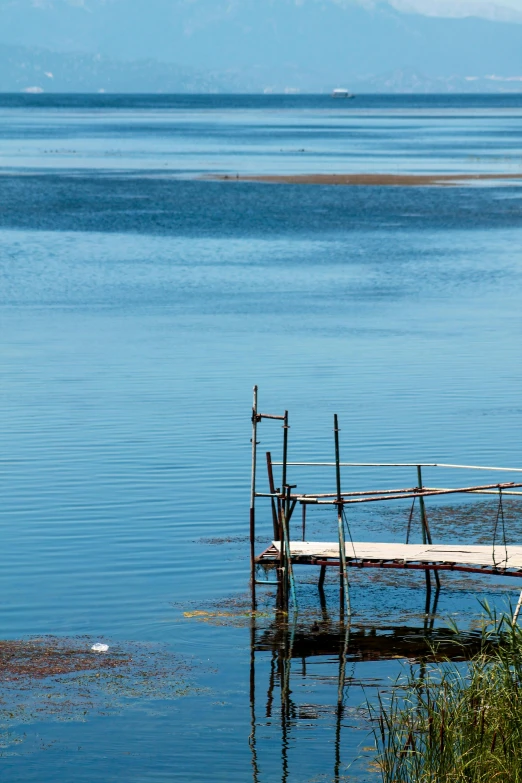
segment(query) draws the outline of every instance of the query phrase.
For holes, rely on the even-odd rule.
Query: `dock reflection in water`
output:
[[[378,777],[376,767],[372,767],[373,751],[370,725],[366,718],[365,703],[379,690],[387,689],[398,674],[399,661],[424,663],[440,659],[465,660],[480,649],[480,633],[457,634],[448,628],[434,627],[437,598],[436,593],[430,610],[422,626],[379,626],[343,624],[331,619],[323,601],[322,615],[314,619],[286,616],[267,625],[254,617],[251,622],[250,693],[251,722],[250,743],[254,783],[264,782],[264,761],[280,748],[281,783],[294,779],[297,769],[302,770],[306,756],[313,767],[314,742],[332,745],[331,768],[314,780],[345,781],[349,761],[350,772],[371,772]],[[271,758],[270,771],[274,768]]]

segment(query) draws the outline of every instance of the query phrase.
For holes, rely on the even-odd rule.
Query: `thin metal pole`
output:
[[[283,505],[280,503],[278,516],[279,528],[279,551],[278,580],[279,584],[277,592],[277,610],[287,611],[288,599],[288,579],[286,565],[286,549],[284,537],[283,516],[284,516]]]
[[[251,486],[250,509],[250,569],[251,591],[252,605],[254,612],[256,607],[255,562],[255,508],[256,486],[256,470],[257,448],[257,430],[258,416],[257,412],[258,398],[258,388],[256,384],[253,389],[252,428],[252,463]]]
[[[271,452],[266,452],[269,487],[270,488],[274,531],[274,540],[279,541],[280,548],[279,561],[277,572],[278,587],[276,600],[277,610],[283,609],[285,601],[285,563],[284,540],[282,522],[282,504],[280,496],[280,489],[275,487],[273,474]]]
[[[285,411],[284,415],[283,432],[283,449],[282,472],[282,479],[281,488],[283,492],[287,483],[287,464],[288,442],[288,431],[289,427],[288,422],[288,411]]]
[[[337,504],[338,518],[339,551],[340,555],[340,586],[339,590],[340,600],[340,610],[341,620],[344,620],[345,606],[345,600],[347,609],[348,616],[351,616],[351,610],[349,590],[346,562],[346,553],[343,518],[343,508],[341,490],[340,463],[339,448],[339,439],[338,416],[334,413],[334,429],[335,449],[336,471]]]
[[[433,543],[426,514],[424,499],[421,495],[419,498],[423,535],[423,544],[427,543],[431,545]],[[421,465],[417,465],[417,472],[419,490],[423,488]],[[435,570],[434,575],[437,589],[440,589],[440,579],[438,574]],[[426,571],[426,578],[427,586],[430,579],[430,572]]]
[[[343,462],[340,467],[416,467],[420,464],[421,467],[432,467],[458,469],[494,471],[513,472],[522,472],[522,468],[488,466],[466,465],[443,463],[381,463],[359,462]],[[316,466],[333,467],[336,463],[328,462],[290,462],[289,466]],[[275,461],[274,465],[280,465],[281,463]]]
[[[423,497],[419,497],[421,517],[422,541],[425,546],[427,542],[425,522],[425,508],[424,501]],[[422,479],[421,466],[417,465],[418,489],[422,491]]]
[[[412,488],[398,489],[386,489],[382,490],[342,492],[342,497],[345,498],[372,496],[383,496],[382,499],[387,500],[389,495],[405,495],[408,493],[416,493],[417,487]],[[500,491],[504,495],[512,495],[521,496],[522,492],[507,492],[498,488],[498,484],[493,485],[487,485],[496,487],[496,490],[486,490],[471,488],[466,489],[467,492],[473,492],[479,494],[490,494],[498,495]],[[336,497],[336,493],[332,492],[328,493],[310,493],[299,496],[300,502],[314,501],[314,499]],[[423,488],[425,495],[430,492],[441,493],[453,492],[456,490],[445,487],[428,487],[424,486]],[[500,484],[501,488],[505,486],[522,486],[518,483]]]
[[[289,575],[291,564],[288,537],[288,531],[286,525],[286,500],[285,496],[286,492],[287,461],[288,449],[288,411],[285,411],[283,419],[283,448],[281,490],[281,497],[279,510],[280,514],[281,546],[282,555],[280,564],[282,581],[282,589],[283,607],[285,611],[288,611],[288,604],[290,580]]]
[[[305,541],[306,539],[306,504],[302,504],[302,540]]]
[[[473,486],[448,489],[435,489],[423,487],[421,491],[417,489],[410,491],[397,490],[397,494],[387,493],[380,493],[376,496],[367,497],[365,493],[361,493],[356,497],[345,497],[345,493],[341,493],[343,505],[390,501],[418,497],[434,497],[465,493],[472,494],[494,488],[497,495],[500,489],[503,494],[513,494],[510,489],[522,487],[522,483],[509,482],[507,483]],[[311,503],[321,505],[337,505],[338,501],[335,492],[328,495],[303,495],[293,493],[292,498],[300,502]],[[271,493],[256,493],[256,497],[271,497]],[[331,497],[333,500],[322,499]]]
[[[285,560],[285,571],[286,603],[288,603],[288,585],[290,588],[294,609],[297,610],[297,601],[291,554],[288,522],[289,520],[289,513],[288,515],[289,503],[290,487],[286,487],[286,502],[283,503],[282,520],[283,533],[284,537],[284,546],[286,555]]]

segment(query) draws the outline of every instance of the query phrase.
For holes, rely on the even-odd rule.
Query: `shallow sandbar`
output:
[[[522,180],[522,174],[502,173],[454,174],[379,174],[315,174],[281,175],[213,175],[209,178],[217,180],[261,182],[277,184],[348,185],[373,186],[456,186],[464,182],[506,180]]]

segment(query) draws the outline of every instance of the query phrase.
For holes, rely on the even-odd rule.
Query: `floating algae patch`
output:
[[[249,543],[250,539],[248,535],[235,535],[237,536],[215,537],[201,537],[195,540],[195,543],[216,546],[235,544],[245,544]],[[254,540],[257,543],[262,544],[266,544],[267,538],[266,536],[256,536]]]
[[[183,618],[220,626],[245,627],[250,625],[253,619],[260,620],[272,620],[276,613],[273,605],[274,601],[274,594],[264,594],[257,602],[257,609],[253,612],[251,599],[249,595],[243,594],[239,596],[229,597],[207,603],[204,607],[196,606],[192,610],[177,603],[176,608],[183,608]]]
[[[9,730],[13,725],[54,720],[68,721],[87,720],[90,716],[114,714],[140,702],[156,703],[160,700],[175,699],[198,691],[192,680],[193,665],[160,645],[127,642],[111,644],[106,652],[95,652],[91,648],[95,640],[88,637],[61,638],[53,637],[42,637],[26,640],[0,641],[0,747],[12,744],[9,738]]]

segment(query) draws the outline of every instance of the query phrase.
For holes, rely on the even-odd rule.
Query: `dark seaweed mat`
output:
[[[0,687],[9,682],[14,682],[26,679],[38,679],[77,672],[95,671],[125,667],[131,664],[132,658],[129,652],[115,650],[105,653],[98,653],[91,650],[92,642],[87,639],[67,639],[48,637],[28,640],[0,640]]]
[[[52,721],[88,720],[91,716],[116,714],[133,706],[156,711],[158,702],[178,698],[198,691],[190,678],[194,665],[176,655],[162,645],[130,642],[111,644],[107,653],[97,653],[89,649],[96,640],[89,637],[59,638],[53,637],[0,641],[0,756],[8,748],[20,742],[20,738],[11,732],[19,724]]]

